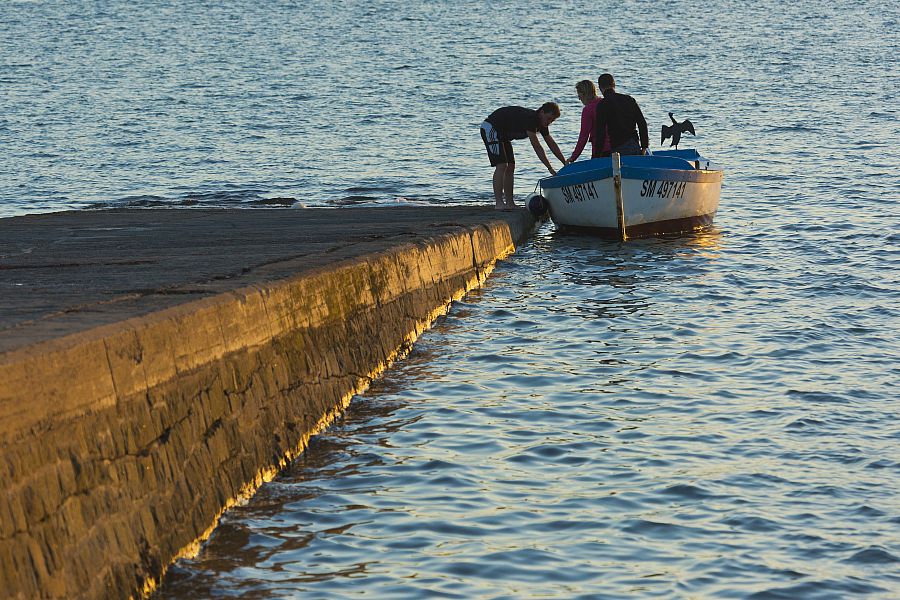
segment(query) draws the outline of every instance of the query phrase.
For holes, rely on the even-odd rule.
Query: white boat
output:
[[[649,155],[597,158],[573,163],[564,167],[554,176],[542,179],[539,183],[544,204],[555,224],[562,229],[589,232],[622,239],[699,230],[711,225],[719,204],[723,170],[692,149],[653,152]],[[542,202],[533,198],[528,203],[533,212]]]

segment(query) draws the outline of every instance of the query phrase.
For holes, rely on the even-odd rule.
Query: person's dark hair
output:
[[[613,77],[610,73],[603,73],[598,79],[598,87],[602,90],[611,88],[615,88],[615,81]]]
[[[538,109],[542,112],[552,114],[556,118],[560,118],[560,109],[557,103],[553,102],[546,102]]]

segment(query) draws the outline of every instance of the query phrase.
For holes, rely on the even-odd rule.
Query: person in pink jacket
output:
[[[594,128],[597,104],[603,100],[598,95],[594,83],[590,80],[581,80],[575,86],[580,101],[584,106],[581,118],[581,128],[579,138],[575,148],[568,162],[574,162],[580,156],[589,138],[592,145],[591,156],[599,156],[601,152],[610,152],[610,143],[608,135],[604,135],[604,139],[601,143],[594,139]]]

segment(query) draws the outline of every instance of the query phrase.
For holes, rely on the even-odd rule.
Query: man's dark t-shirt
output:
[[[539,111],[517,106],[507,106],[496,110],[489,115],[486,120],[491,123],[500,135],[503,141],[528,138],[527,131],[533,131],[540,132],[544,137],[549,134],[548,128],[539,128]]]
[[[597,104],[595,123],[595,139],[603,139],[604,128],[608,134],[613,151],[635,137],[635,129],[639,129],[640,144],[643,149],[649,147],[649,137],[646,121],[636,101],[629,95],[616,93],[613,89],[605,91],[603,100]]]

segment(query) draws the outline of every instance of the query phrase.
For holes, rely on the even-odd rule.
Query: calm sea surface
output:
[[[893,1],[624,2],[337,2],[5,1],[0,8],[0,216],[73,208],[128,206],[213,206],[259,208],[491,202],[490,173],[478,133],[480,121],[497,106],[558,101],[564,113],[551,130],[565,153],[575,145],[580,111],[573,84],[607,70],[640,102],[655,137],[669,110],[694,122],[698,135],[685,143],[727,168],[716,229],[706,234],[620,244],[560,235],[548,223],[480,289],[450,311],[283,474],[226,516],[198,557],[173,566],[158,597],[327,598],[357,597],[546,598],[797,598],[900,597],[900,195],[900,5]],[[519,142],[518,191],[524,195],[545,172],[526,145]]]

